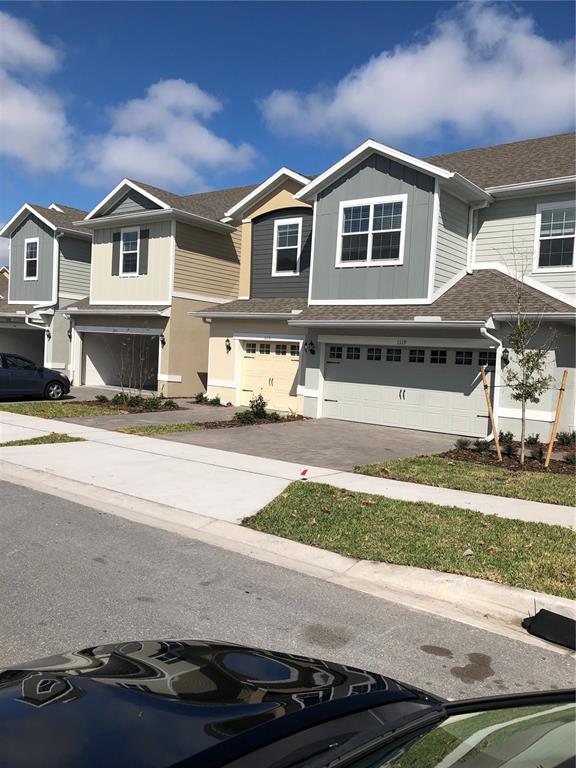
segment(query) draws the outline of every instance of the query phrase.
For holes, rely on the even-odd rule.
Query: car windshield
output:
[[[399,746],[387,747],[357,759],[344,760],[340,765],[352,768],[568,768],[575,765],[575,704],[525,706],[477,712],[452,716],[430,731]]]

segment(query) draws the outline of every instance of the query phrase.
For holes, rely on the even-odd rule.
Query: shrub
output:
[[[217,395],[211,399],[207,399],[207,403],[210,405],[215,406],[219,406],[221,405],[221,401],[219,395]]]
[[[501,448],[503,454],[508,457],[512,458],[516,456],[518,452],[517,446],[512,442],[506,442],[508,441],[502,443]]]
[[[145,410],[159,410],[164,408],[164,401],[160,398],[156,396],[152,396],[147,398],[140,398],[141,402],[136,404],[136,405],[141,407]]]
[[[261,394],[256,396],[255,396],[250,400],[249,407],[255,419],[267,419],[267,413],[266,409],[267,403]]]
[[[574,466],[576,465],[576,454],[572,453],[565,453],[563,457],[565,463],[569,465]]]
[[[573,445],[576,441],[576,430],[568,432],[569,431],[561,431],[557,433],[556,441],[558,445],[564,446],[568,446]]]
[[[477,439],[474,443],[474,449],[480,453],[484,453],[490,451],[491,446],[487,440],[483,440]]]
[[[127,405],[129,397],[127,393],[120,392],[115,394],[112,398],[111,403],[114,405]]]
[[[179,408],[178,404],[172,399],[165,399],[167,400],[162,399],[162,403],[161,407],[164,409],[172,410],[177,409]]]
[[[271,411],[267,416],[268,420],[275,422],[278,422],[282,420],[282,418],[280,414],[276,411]]]
[[[527,436],[525,440],[526,445],[538,445],[540,442],[540,437],[538,433],[534,433]]]
[[[134,408],[145,407],[145,399],[140,395],[132,395],[127,397],[125,402],[128,407]],[[155,398],[149,398],[149,400],[153,400]]]
[[[256,422],[256,418],[254,414],[251,410],[247,410],[238,412],[234,416],[234,420],[240,423],[245,424],[252,424]]]
[[[544,450],[543,446],[538,442],[530,451],[530,456],[538,461],[542,461],[544,457]]]
[[[501,444],[508,444],[513,443],[514,439],[514,436],[512,432],[508,431],[506,432],[500,431],[499,434],[499,440]]]
[[[471,445],[471,441],[467,438],[460,437],[455,441],[455,445],[456,449],[463,450],[469,449]]]
[[[204,393],[200,392],[194,396],[194,401],[197,403],[203,403],[206,399],[206,397]]]
[[[109,398],[105,395],[101,394],[97,395],[96,394],[95,400],[96,402],[104,404],[109,402]]]

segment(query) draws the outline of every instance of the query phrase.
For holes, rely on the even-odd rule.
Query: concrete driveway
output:
[[[327,419],[320,419],[184,433],[175,433],[158,436],[162,439],[292,462],[305,466],[309,465],[347,471],[358,465],[425,454],[440,453],[452,448],[457,436]]]

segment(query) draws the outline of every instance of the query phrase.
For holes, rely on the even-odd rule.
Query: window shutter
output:
[[[112,275],[117,277],[120,273],[120,250],[121,232],[114,232],[112,238]]]
[[[148,274],[148,255],[149,233],[149,229],[140,229],[139,262],[138,274],[143,275]]]

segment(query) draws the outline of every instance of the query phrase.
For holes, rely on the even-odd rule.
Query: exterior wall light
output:
[[[164,348],[166,344],[166,340],[164,334],[161,334],[160,337],[160,343],[162,348]]]
[[[50,340],[52,336],[51,332],[48,328],[45,333],[47,339]]]
[[[308,343],[308,347],[307,351],[308,351],[310,355],[315,355],[316,349],[315,350],[315,345],[313,341],[311,341]]]
[[[229,338],[226,338],[225,343],[225,348],[227,353],[230,353],[232,346]]]
[[[502,350],[501,357],[502,365],[506,366],[509,364],[510,360],[510,354],[509,350],[506,348]]]

